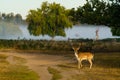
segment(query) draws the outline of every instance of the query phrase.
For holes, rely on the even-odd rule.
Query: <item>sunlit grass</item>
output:
[[[6,61],[8,60],[6,60],[8,56],[4,55],[5,54],[0,54],[0,80],[38,80],[39,77],[38,76],[36,73],[29,69],[28,68],[28,67],[21,64],[11,64],[8,62]],[[22,61],[24,64],[24,60],[21,59],[23,58],[16,57],[14,58],[18,60],[16,61],[21,60],[18,62]]]
[[[82,74],[78,74],[71,76],[72,77],[67,80],[120,80],[120,73],[119,75],[120,71],[120,70],[116,69],[108,68],[110,69],[104,68],[99,68],[93,67],[95,68],[90,70],[87,68],[83,68],[85,69],[80,70],[80,72],[85,72]]]
[[[61,72],[56,69],[51,67],[48,67],[48,72],[53,75],[51,80],[58,80],[62,78],[62,75],[59,73]]]
[[[89,69],[89,63],[86,61],[83,62],[83,67],[80,69],[77,68],[77,63],[65,64],[58,65],[58,67],[61,67],[59,68],[64,69],[64,71],[73,70],[73,69],[78,71],[79,73],[80,74],[72,72],[75,74],[71,76],[66,80],[120,80],[120,53],[96,53],[95,56],[93,63],[93,65],[92,69]]]

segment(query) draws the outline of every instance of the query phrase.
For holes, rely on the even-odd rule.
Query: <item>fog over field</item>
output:
[[[22,31],[20,30],[19,26],[12,23],[0,22],[0,39],[17,39],[18,37],[23,35]]]
[[[69,29],[65,29],[66,35],[66,37],[57,36],[53,39],[58,40],[67,40],[69,38],[80,39],[78,38],[88,39],[86,38],[91,39],[95,39],[95,32],[98,28],[99,30],[98,35],[99,33],[99,39],[112,38],[117,38],[117,36],[112,36],[111,29],[109,27],[101,25],[100,26],[92,25],[80,24],[82,25],[74,25],[73,28]],[[34,36],[29,34],[29,32],[27,28],[27,25],[17,25],[9,23],[1,23],[0,26],[0,39],[38,39],[47,40],[51,40],[51,37],[47,36],[48,35],[42,36],[43,35],[38,36]]]
[[[69,38],[75,38],[76,39],[81,38],[88,39],[86,38],[91,39],[95,39],[95,32],[98,28],[99,30],[98,34],[99,32],[99,39],[112,38],[117,38],[117,36],[112,36],[111,29],[109,27],[101,25],[100,26],[92,25],[75,25],[77,26],[73,26],[73,28],[69,29],[65,29],[66,35],[66,37],[61,37],[59,36],[55,37],[55,40],[67,40]],[[21,32],[22,30],[23,36],[20,38],[31,39],[45,39],[49,40],[52,38],[50,37],[46,35],[47,36],[43,36],[39,35],[41,36],[36,36],[30,35],[28,30],[27,29],[27,25],[23,26],[24,25],[20,26]]]

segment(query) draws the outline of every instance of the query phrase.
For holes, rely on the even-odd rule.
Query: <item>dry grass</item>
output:
[[[74,75],[73,75],[66,80],[120,80],[120,53],[98,53],[94,55],[96,56],[95,57],[93,63],[94,61],[92,69],[89,69],[89,63],[86,61],[83,62],[83,66],[84,64],[83,68],[82,68],[78,70],[77,67],[77,63],[72,63],[60,65],[57,66],[59,67],[63,70],[66,71],[70,71],[70,70],[72,71],[73,69],[78,71],[80,73],[75,73],[73,71]]]
[[[52,52],[51,50],[50,54],[49,53],[45,54],[42,57],[40,56],[44,54],[40,54],[40,53],[34,54],[34,58],[36,55],[38,57],[34,59],[38,62],[43,61],[44,56],[48,57],[49,58],[44,59],[47,60],[49,64],[49,62],[57,60],[55,61],[57,62],[62,61],[61,63],[57,64],[53,63],[48,65],[41,64],[44,65],[44,66],[41,67],[47,67],[45,68],[47,69],[49,74],[52,75],[52,79],[49,78],[48,80],[81,80],[120,80],[120,52],[116,53],[97,53],[93,54],[95,55],[93,62],[93,66],[92,69],[89,69],[89,63],[87,61],[81,62],[83,63],[83,67],[80,69],[77,68],[77,61],[75,61],[75,57],[73,53],[69,54],[63,54],[62,52],[62,58],[56,59],[55,60],[51,59],[53,58],[58,58],[58,56],[61,56],[60,52],[56,52],[60,54],[51,54]],[[24,63],[24,59],[18,57],[14,57],[15,59],[19,64],[15,65],[13,65],[9,64],[5,59],[8,57],[5,55],[0,55],[0,80],[37,80],[38,78],[34,72],[28,69],[28,67],[22,66],[20,62]],[[50,55],[51,56],[48,56],[48,54]],[[38,63],[39,65],[40,65],[40,63]],[[32,59],[33,59],[33,58],[29,58]],[[66,53],[65,51],[64,53]],[[39,54],[39,56],[37,55]],[[37,59],[38,58],[40,59]]]
[[[29,69],[27,69],[29,68],[25,66],[20,63],[24,63],[24,59],[17,57],[15,57],[15,58],[18,63],[19,64],[11,64],[6,60],[8,56],[4,55],[5,54],[0,54],[0,80],[38,80],[38,75],[34,72]]]
[[[58,80],[62,78],[62,75],[61,77],[60,71],[57,70],[57,69],[50,67],[48,67],[48,72],[53,75],[51,80]]]

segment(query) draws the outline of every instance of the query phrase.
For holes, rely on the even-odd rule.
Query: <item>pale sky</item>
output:
[[[63,6],[68,9],[75,8],[76,8],[83,5],[84,4],[86,0],[0,0],[0,12],[2,13],[6,13],[7,14],[13,12],[14,14],[18,14],[17,13],[21,14],[24,19],[26,18],[26,14],[27,15],[29,10],[31,9],[35,9],[40,8],[40,7],[42,3],[43,2],[48,1],[50,3],[54,2],[59,3]]]

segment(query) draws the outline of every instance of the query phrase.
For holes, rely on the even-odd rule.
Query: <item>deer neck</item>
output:
[[[77,52],[76,50],[75,55],[78,60],[78,51]]]

